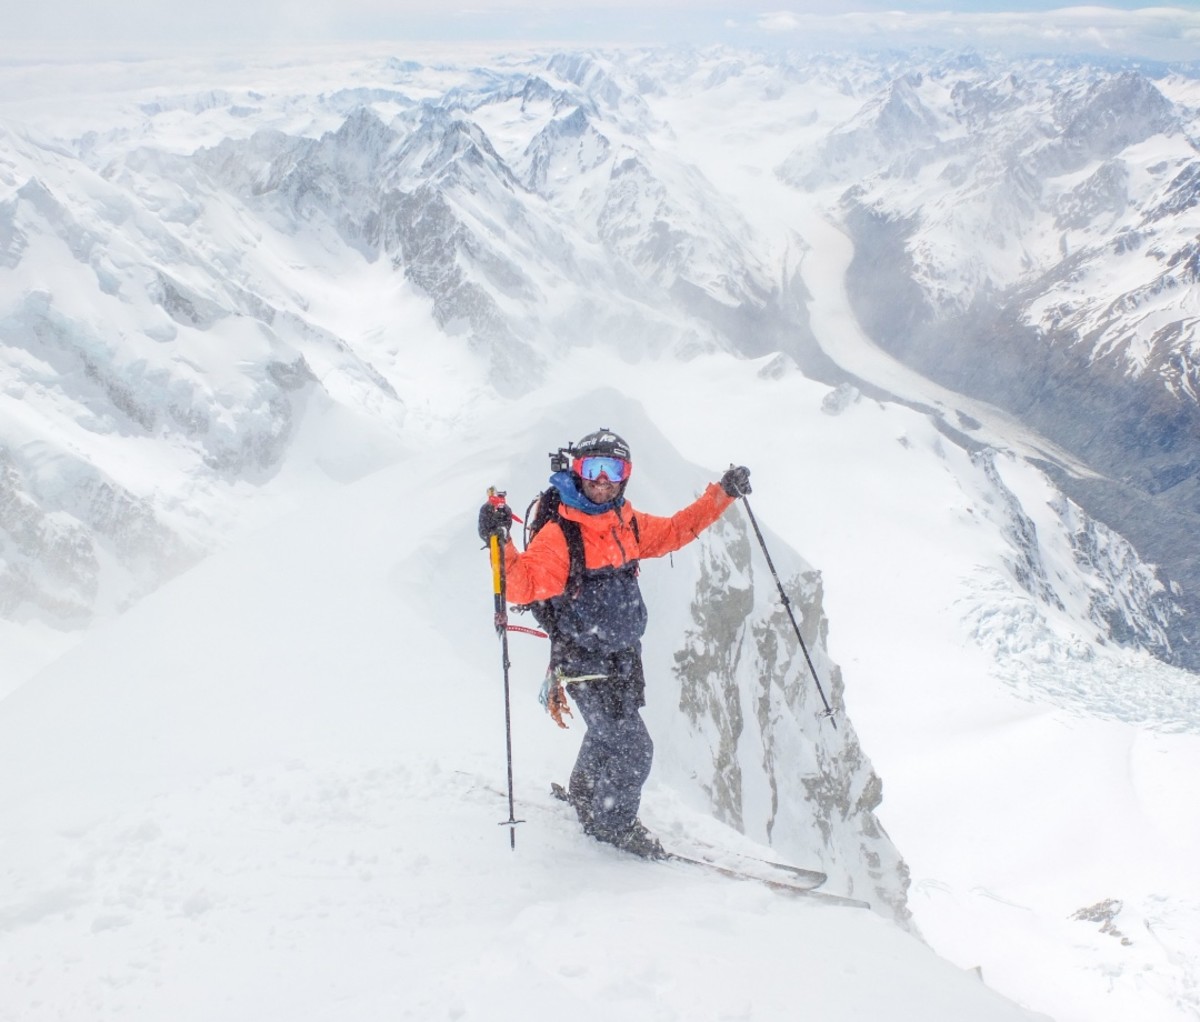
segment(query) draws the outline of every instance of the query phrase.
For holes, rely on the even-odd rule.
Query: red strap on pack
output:
[[[506,629],[511,632],[518,632],[531,635],[542,638],[548,638],[548,634],[541,630],[525,626],[508,624]]]

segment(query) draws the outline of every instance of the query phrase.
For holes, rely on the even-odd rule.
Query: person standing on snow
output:
[[[565,704],[560,686],[564,685],[582,714],[587,729],[569,781],[569,796],[587,835],[643,857],[657,858],[666,855],[660,843],[637,818],[642,789],[650,771],[654,746],[639,711],[645,705],[641,642],[648,616],[638,583],[638,564],[642,558],[663,556],[686,545],[720,517],[737,497],[751,492],[747,467],[731,467],[719,481],[709,485],[699,499],[669,518],[636,512],[623,496],[633,467],[628,444],[617,434],[602,428],[568,449],[570,466],[549,479],[559,498],[559,507],[521,554],[509,539],[504,550],[508,601],[518,604],[549,600],[553,616],[550,666],[542,700],[558,722]],[[479,535],[486,540],[495,533],[507,538],[513,516],[506,504],[489,502],[479,510]],[[582,539],[582,569],[572,573],[572,547],[579,548]]]

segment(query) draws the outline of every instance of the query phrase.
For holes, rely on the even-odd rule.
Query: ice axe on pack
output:
[[[758,523],[747,498],[750,491],[748,480],[739,481],[735,478],[732,482],[733,487],[742,502],[773,578],[777,587],[783,604],[796,635],[799,645],[824,707],[824,711],[821,716],[828,718],[836,731],[837,725],[833,709],[828,701],[806,644],[803,638],[792,607],[792,602],[787,594],[771,557]],[[736,470],[736,466],[730,465],[731,471]]]

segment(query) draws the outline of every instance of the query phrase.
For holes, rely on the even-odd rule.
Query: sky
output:
[[[870,47],[921,44],[1047,52],[1084,52],[1178,61],[1200,59],[1200,1],[1153,7],[1125,0],[1072,8],[1050,0],[862,0],[851,5],[835,0],[799,0],[783,7],[743,0],[587,0],[451,0],[310,0],[302,5],[275,0],[211,0],[203,6],[181,0],[117,0],[99,5],[89,0],[49,0],[43,3],[14,5],[6,12],[0,57],[22,60],[63,51],[101,55],[144,55],[179,48],[212,47],[242,48],[286,43],[443,41],[558,42],[577,44],[671,44],[752,46],[831,47],[851,43]]]

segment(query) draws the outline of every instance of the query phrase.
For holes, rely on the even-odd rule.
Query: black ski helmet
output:
[[[631,455],[629,446],[624,439],[614,432],[604,427],[583,437],[572,449],[573,456],[578,457],[589,455],[602,455],[616,457],[632,463]]]
[[[623,459],[632,466],[631,452],[628,443],[616,433],[606,428],[602,428],[585,436],[569,449],[572,460],[590,455],[608,456]],[[629,480],[629,474],[620,482],[617,492],[617,500],[623,497]],[[576,475],[576,484],[582,487],[582,480]]]

